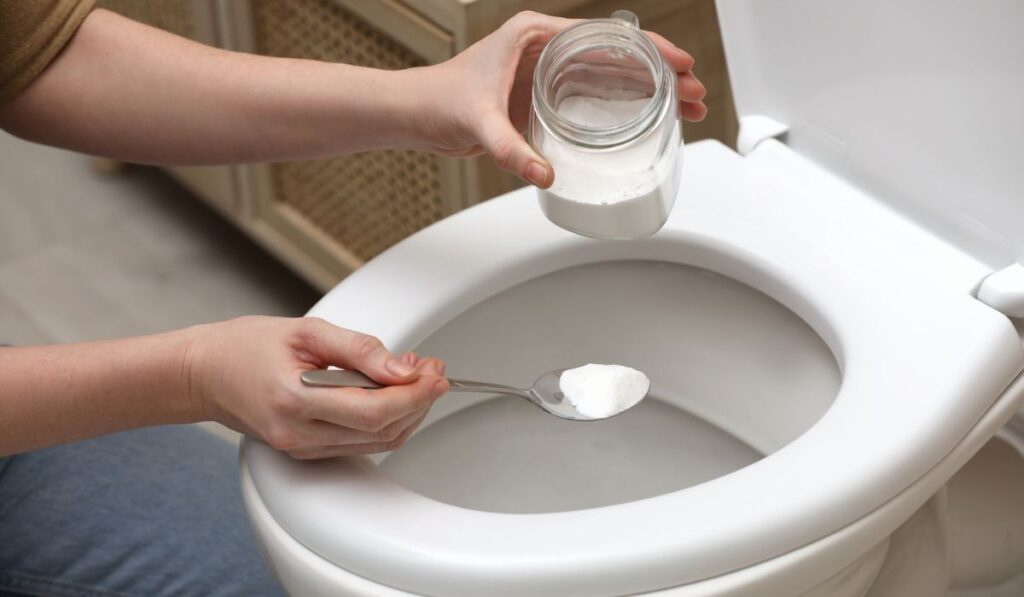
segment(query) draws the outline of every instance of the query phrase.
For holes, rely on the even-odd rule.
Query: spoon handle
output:
[[[385,386],[356,371],[333,369],[316,370],[304,371],[301,375],[301,380],[305,385],[315,387],[353,387],[369,389],[378,389]],[[504,385],[451,378],[448,378],[452,391],[461,392],[496,393],[516,395],[522,397],[527,397],[528,392],[522,389]]]
[[[300,375],[301,380],[305,385],[313,387],[352,387],[370,389],[378,389],[385,386],[356,371],[335,369],[306,370]]]
[[[529,391],[519,388],[498,384],[460,379],[448,378],[451,387],[451,391],[458,392],[493,393],[512,395],[529,399]]]

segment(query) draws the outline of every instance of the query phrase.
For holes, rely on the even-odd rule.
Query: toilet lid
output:
[[[1024,39],[1024,4],[1018,0],[989,0],[982,2],[860,0],[856,2],[814,2],[803,0],[717,0],[729,71],[739,116],[764,115],[789,126],[785,144],[878,198],[996,269],[1021,259],[1024,242],[1024,172],[1019,145],[1024,137]]]
[[[508,514],[474,511],[438,502],[396,484],[365,457],[313,463],[295,461],[256,442],[247,444],[243,459],[255,489],[249,493],[290,536],[324,560],[376,583],[424,594],[551,595],[635,594],[715,577],[771,559],[822,539],[876,510],[940,464],[989,410],[1024,365],[1019,337],[1006,317],[970,296],[987,266],[927,233],[776,141],[767,141],[745,158],[713,141],[687,145],[683,189],[665,228],[653,238],[628,242],[596,242],[564,232],[542,218],[532,189],[522,189],[456,214],[400,243],[349,277],[316,305],[311,314],[376,335],[396,351],[410,349],[464,310],[513,285],[562,269],[592,262],[633,259],[678,262],[715,271],[761,290],[798,314],[827,341],[843,371],[842,386],[829,411],[804,435],[759,461],[733,473],[684,490],[610,507],[540,514]]]

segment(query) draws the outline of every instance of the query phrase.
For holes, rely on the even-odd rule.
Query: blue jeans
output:
[[[61,597],[161,596],[165,595],[238,596],[279,595],[283,594],[262,561],[248,527],[240,495],[235,448],[201,430],[185,425],[131,431],[0,459],[0,595],[39,595]]]

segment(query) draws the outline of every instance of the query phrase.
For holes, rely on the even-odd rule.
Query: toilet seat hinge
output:
[[[1015,263],[989,275],[981,282],[975,295],[978,300],[1010,317],[1019,318],[1024,318],[1024,267],[1020,263]]]
[[[737,151],[742,155],[746,155],[753,151],[762,141],[771,138],[782,138],[789,130],[789,126],[785,124],[766,116],[753,114],[741,116],[739,120],[739,133],[737,137]]]

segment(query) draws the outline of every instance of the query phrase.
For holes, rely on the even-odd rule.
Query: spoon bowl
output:
[[[580,413],[575,406],[565,397],[560,388],[561,374],[567,370],[563,368],[548,372],[539,377],[527,391],[529,395],[526,399],[547,412],[560,418],[577,421],[592,421],[601,419]]]
[[[539,377],[530,388],[526,389],[497,384],[452,378],[448,378],[452,392],[495,393],[516,396],[525,400],[559,418],[575,421],[590,421],[601,420],[608,417],[593,417],[580,413],[572,403],[566,399],[560,388],[560,378],[565,369],[556,369]],[[313,387],[355,387],[367,389],[378,389],[385,386],[356,371],[333,369],[308,370],[301,374],[301,380],[305,385]]]

